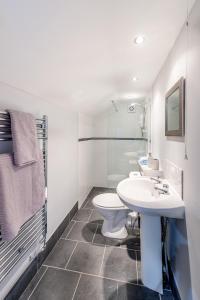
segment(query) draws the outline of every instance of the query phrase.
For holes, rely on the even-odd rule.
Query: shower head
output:
[[[140,103],[135,102],[130,105],[134,106],[138,106],[143,108],[144,106],[144,105]]]
[[[144,105],[143,105],[139,103],[135,102],[136,103],[132,103],[128,105],[128,112],[131,113],[135,113],[136,111],[136,107],[141,107],[144,111],[145,109]]]

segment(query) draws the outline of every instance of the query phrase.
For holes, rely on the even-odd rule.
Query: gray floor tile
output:
[[[93,197],[89,199],[88,199],[84,207],[85,208],[90,209],[94,209],[95,208],[93,204],[92,205],[92,201]]]
[[[78,273],[68,272],[70,271],[61,270],[50,268],[48,268],[48,269],[42,278],[30,299],[33,300],[71,300],[72,298],[80,276]]]
[[[128,233],[128,237],[124,240],[123,241],[121,247],[135,250],[140,250],[140,240],[139,229],[134,230],[131,228],[129,228],[127,229]]]
[[[140,238],[138,237],[127,237],[123,242],[122,240],[121,247],[124,248],[135,250],[140,250]]]
[[[82,275],[77,289],[75,295],[74,300],[116,300],[117,288],[117,283],[116,281],[100,278],[94,276]]]
[[[88,222],[89,219],[92,213],[92,210],[90,209],[85,208],[81,208],[75,215],[73,218],[73,220],[78,221],[84,222]]]
[[[98,211],[94,209],[92,212],[92,213],[90,217],[89,222],[94,222],[100,224],[102,224],[104,220],[103,218]]]
[[[159,300],[159,294],[147,288],[129,284],[124,284],[120,282],[118,286],[118,300],[155,300]]]
[[[91,215],[92,211],[92,210],[84,208],[82,210],[81,208],[73,218],[73,220],[77,221],[88,222],[89,219]]]
[[[101,230],[102,226],[100,225],[98,225],[97,232],[96,230],[95,236],[93,240],[93,243],[96,244],[101,245],[116,246],[120,246],[122,242],[122,240],[114,239],[106,237],[102,235]]]
[[[76,242],[68,240],[60,239],[45,261],[44,264],[45,265],[57,267],[64,268],[70,257],[76,245]]]
[[[92,199],[95,197],[96,193],[96,191],[94,187],[91,192],[89,194],[85,202],[84,208],[87,208],[94,209],[94,207],[92,203]]]
[[[47,267],[43,266],[38,270],[38,271],[34,277],[31,281],[28,286],[24,292],[20,297],[19,300],[27,300],[30,295],[34,289],[41,277],[47,269]]]
[[[68,233],[67,238],[74,240],[80,241],[91,242],[92,242],[93,238],[97,228],[97,224],[93,223],[89,223],[77,222],[76,223],[73,227],[69,234]]]
[[[110,278],[127,282],[133,282],[137,283],[137,279],[136,260],[136,255],[134,250],[128,250],[120,248],[114,247],[106,247],[105,255],[104,257],[102,270],[101,274],[102,276]]]
[[[102,247],[95,245],[79,242],[67,266],[67,269],[81,272],[91,274],[98,275],[100,271],[103,255],[104,251],[104,247]]]
[[[140,241],[139,237],[136,238],[132,236],[134,235],[130,235],[125,239],[115,239],[104,237],[101,232],[102,225],[99,224],[94,238],[93,243],[110,246],[119,246],[122,248],[136,250],[140,250]]]
[[[101,275],[113,279],[113,280],[82,274],[79,284],[78,283],[80,276],[78,273],[65,271],[42,266],[42,267],[31,282],[26,290],[20,298],[20,300],[27,299],[37,284],[38,284],[30,299],[44,300],[61,299],[71,300],[73,295],[78,284],[74,299],[78,300],[134,300],[151,300],[153,299],[158,300],[158,294],[142,286],[136,286],[127,283],[140,283],[140,239],[136,232],[129,228],[129,237],[125,240],[119,240],[107,238],[101,234],[101,230],[103,218],[94,209],[92,202],[93,197],[102,193],[115,192],[115,189],[101,188],[94,188],[89,195],[85,205],[88,209],[80,209],[74,218],[79,221],[71,221],[61,236],[67,240],[61,239],[56,245],[46,260],[44,264],[57,267],[64,268],[68,262],[67,269],[95,275],[99,275],[101,270]],[[172,293],[167,291],[162,297],[162,300],[173,300]],[[139,280],[137,282],[136,262],[136,254],[137,256],[137,264]],[[104,247],[106,244],[106,250],[104,256]],[[125,281],[126,283],[118,282],[116,281]]]
[[[66,237],[75,223],[75,221],[71,221],[64,231],[62,235],[62,238],[66,238]]]

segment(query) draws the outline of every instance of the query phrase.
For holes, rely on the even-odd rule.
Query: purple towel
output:
[[[37,136],[35,118],[32,114],[22,112],[13,110],[8,110],[11,120],[11,128],[13,145],[14,159],[14,164],[17,166],[22,166],[35,162],[39,160],[39,144],[37,138]]]
[[[0,154],[0,220],[2,239],[5,241],[9,241],[13,239],[18,233],[21,226],[42,207],[45,201],[44,188],[45,188],[44,179],[44,169],[42,155],[40,155],[39,161],[35,163],[22,167],[18,167],[13,164],[13,156],[10,154]]]

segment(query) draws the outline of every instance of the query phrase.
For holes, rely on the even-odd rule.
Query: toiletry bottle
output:
[[[152,169],[155,170],[159,170],[159,160],[158,159],[154,159],[153,162],[153,164]]]
[[[151,168],[152,168],[153,160],[154,160],[151,153],[149,153],[148,158],[148,167]]]

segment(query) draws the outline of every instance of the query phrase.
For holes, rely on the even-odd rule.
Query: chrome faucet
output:
[[[154,189],[159,191],[160,194],[169,194],[169,185],[167,184],[163,184],[163,188],[160,188],[156,186],[155,185]]]
[[[162,183],[162,180],[158,177],[156,178],[154,177],[149,178],[154,181],[158,184]]]

